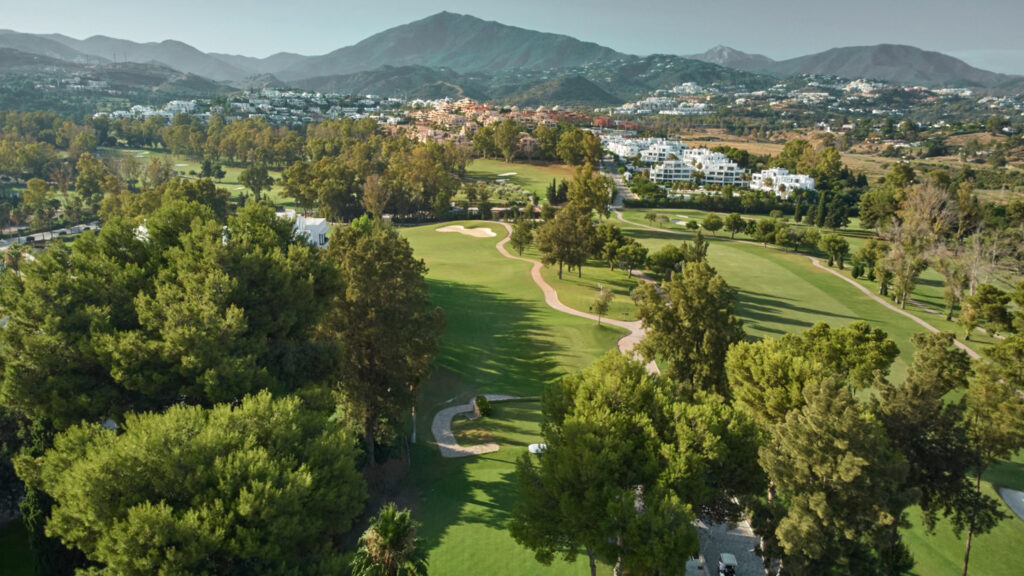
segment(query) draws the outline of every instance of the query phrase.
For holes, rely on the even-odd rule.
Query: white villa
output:
[[[791,191],[800,189],[807,190],[815,190],[815,182],[812,177],[802,174],[791,174],[786,168],[772,168],[752,175],[750,185],[751,189],[770,192],[774,192],[783,199],[787,199]]]
[[[277,212],[277,217],[289,219],[294,221],[294,229],[297,235],[303,236],[316,247],[321,248],[325,247],[328,242],[328,237],[330,228],[327,222],[326,218],[314,218],[303,216],[290,209],[287,209],[281,212]]]

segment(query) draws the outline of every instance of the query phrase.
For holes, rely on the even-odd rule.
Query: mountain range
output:
[[[834,48],[823,52],[780,61],[776,61],[759,54],[751,54],[723,46],[717,46],[702,54],[689,56],[691,58],[736,69],[783,78],[801,75],[823,75],[854,79],[865,78],[907,85],[998,88],[1019,83],[1024,77],[997,73],[976,68],[958,59],[938,52],[922,50],[911,46],[891,44]]]
[[[323,55],[309,56],[284,52],[264,58],[204,52],[177,40],[141,43],[98,35],[81,40],[58,34],[38,35],[0,29],[0,70],[11,70],[15,61],[20,74],[33,69],[28,55],[40,56],[36,66],[54,68],[54,60],[85,67],[105,67],[109,71],[127,63],[157,66],[236,87],[259,85],[291,86],[305,89],[406,95],[461,95],[514,102],[531,102],[548,96],[553,104],[608,105],[686,81],[753,88],[768,86],[783,78],[809,74],[882,80],[898,84],[967,87],[1006,92],[1024,90],[1024,78],[977,69],[953,57],[908,46],[888,45],[835,48],[824,52],[780,61],[719,45],[702,54],[635,56],[563,35],[533,31],[465,15],[444,12],[375,34],[357,43]]]

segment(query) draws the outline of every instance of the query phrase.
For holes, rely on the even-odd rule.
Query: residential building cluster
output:
[[[682,142],[660,138],[635,138],[622,133],[602,133],[602,143],[606,150],[624,159],[637,159],[641,169],[647,170],[651,181],[665,187],[684,182],[721,187],[727,186],[744,187],[773,193],[787,199],[791,192],[798,189],[813,190],[816,185],[812,177],[802,174],[792,174],[782,168],[772,168],[752,175],[723,153],[703,148],[690,148]]]
[[[553,107],[521,108],[517,106],[503,107],[478,102],[467,98],[456,100],[447,98],[435,100],[410,100],[407,116],[409,126],[400,128],[411,137],[421,141],[451,141],[470,144],[473,134],[482,126],[489,126],[507,120],[511,120],[530,130],[540,125],[555,126],[560,122],[581,123],[588,117],[575,110]],[[519,144],[523,147],[528,147],[532,138],[524,134],[523,138],[527,140]]]
[[[211,114],[220,114],[228,121],[250,118],[262,118],[273,125],[300,126],[322,121],[345,118],[373,118],[384,124],[397,124],[404,121],[404,116],[400,109],[405,105],[405,100],[371,95],[344,95],[340,94],[271,89],[248,91],[230,98],[224,104],[215,104],[210,100],[173,100],[160,107],[137,105],[125,110],[99,113],[95,116],[105,115],[115,119],[122,118],[144,119],[154,116],[161,116],[170,122],[177,114],[188,114],[207,122]]]
[[[815,190],[815,181],[813,177],[802,174],[792,174],[786,168],[776,167],[752,175],[750,181],[750,188],[754,190],[773,192],[784,199],[788,198],[793,190]]]
[[[653,114],[695,116],[710,114],[710,109],[707,103],[681,99],[672,96],[654,95],[638,101],[625,104],[612,110],[612,114],[621,115],[635,115],[639,116]]]
[[[169,123],[177,114],[190,114],[198,117],[203,121],[207,121],[209,117],[209,112],[198,113],[198,104],[196,100],[173,100],[160,107],[141,105],[135,105],[126,110],[117,110],[109,113],[105,112],[96,113],[93,117],[107,116],[114,119],[128,118],[132,119],[143,120],[153,117],[162,117]]]

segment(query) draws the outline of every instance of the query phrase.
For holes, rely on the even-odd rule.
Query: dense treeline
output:
[[[539,160],[559,162],[571,165],[597,164],[602,155],[602,145],[599,137],[592,133],[571,125],[565,124],[550,125],[540,124],[531,130],[510,119],[501,122],[479,127],[473,135],[474,151],[484,157],[501,157],[507,162],[517,158],[528,160]]]
[[[436,349],[444,318],[428,297],[424,265],[390,224],[366,216],[335,232],[329,249],[317,250],[267,203],[252,200],[236,208],[212,181],[171,178],[151,188],[108,192],[100,203],[105,222],[99,231],[85,232],[71,244],[55,243],[31,256],[19,245],[6,250],[0,281],[0,307],[6,323],[0,334],[0,504],[6,514],[20,503],[41,574],[70,574],[77,568],[127,574],[213,570],[219,572],[336,574],[343,570],[341,541],[363,509],[367,487],[357,468],[377,464],[377,446],[389,446],[399,437]],[[152,547],[180,549],[180,554],[152,557]]]
[[[132,205],[144,204],[152,208],[151,200],[162,195],[161,187],[177,173],[169,158],[141,160],[135,155],[96,151],[101,147],[150,148],[186,157],[202,164],[196,177],[213,179],[225,176],[224,165],[244,168],[239,180],[257,200],[276,183],[270,171],[281,171],[279,186],[303,208],[337,221],[347,221],[368,212],[377,216],[389,214],[399,219],[448,218],[453,198],[464,185],[465,168],[471,153],[563,161],[573,165],[596,164],[602,152],[598,137],[572,126],[537,126],[531,135],[512,120],[479,128],[472,149],[453,142],[421,142],[385,132],[373,119],[328,121],[299,130],[272,126],[261,118],[227,122],[216,114],[206,123],[187,115],[179,115],[169,122],[157,115],[144,120],[96,116],[78,124],[48,112],[6,112],[0,115],[0,172],[15,180],[8,187],[21,194],[8,194],[0,205],[0,225],[13,224],[43,230],[92,218],[111,218]]]

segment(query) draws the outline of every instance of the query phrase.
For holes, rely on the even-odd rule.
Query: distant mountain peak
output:
[[[854,79],[861,78],[881,80],[905,85],[998,87],[1004,84],[1019,81],[1021,78],[978,69],[952,56],[903,44],[878,44],[876,45],[832,48],[823,52],[773,63],[765,72],[784,77],[807,74],[835,76]]]
[[[774,62],[771,58],[760,54],[751,54],[720,44],[703,53],[689,56],[689,58],[726,67],[749,71],[759,71]]]
[[[460,73],[495,73],[514,69],[541,70],[582,66],[624,56],[612,49],[563,35],[540,32],[484,20],[474,16],[443,11],[426,18],[383,31],[355,44],[324,55],[301,61],[279,73],[279,77],[286,80],[350,74],[386,66],[425,66],[433,68],[449,68]]]

